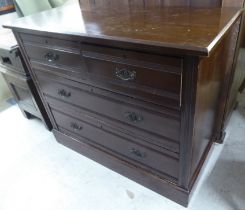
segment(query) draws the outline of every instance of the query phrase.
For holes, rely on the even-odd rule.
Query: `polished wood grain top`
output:
[[[201,8],[179,7],[171,7],[149,6],[144,7],[124,5],[119,6],[107,5],[107,7],[99,6],[85,6],[80,8],[78,3],[72,4],[19,19],[4,25],[8,28],[13,28],[22,31],[27,29],[37,31],[58,33],[59,34],[65,34],[83,37],[90,37],[98,39],[114,40],[124,42],[130,42],[177,49],[186,50],[190,54],[195,54],[207,56],[211,51],[215,45],[239,16],[242,10],[231,8]]]

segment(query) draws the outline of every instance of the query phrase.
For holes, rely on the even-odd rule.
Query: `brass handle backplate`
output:
[[[135,80],[136,78],[136,73],[135,71],[131,71],[124,68],[121,69],[117,68],[116,67],[116,71],[115,73],[116,77],[120,78],[122,80],[126,81]]]
[[[83,127],[78,125],[77,123],[72,122],[70,125],[73,130],[76,131],[82,130]]]
[[[142,158],[146,157],[146,153],[145,152],[141,152],[140,150],[133,148],[131,148],[130,151],[131,153],[138,157]]]
[[[125,116],[128,121],[136,123],[137,122],[143,121],[143,116],[140,115],[134,112],[127,112],[126,111]]]
[[[71,96],[71,92],[68,92],[64,89],[59,89],[58,91],[58,95],[60,95],[62,97],[69,98]]]
[[[44,56],[45,59],[49,62],[53,62],[59,59],[59,55],[56,54],[52,52],[47,52]]]

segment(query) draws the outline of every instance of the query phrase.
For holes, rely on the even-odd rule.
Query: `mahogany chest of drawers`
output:
[[[57,141],[90,158],[183,205],[187,206],[193,187],[205,159],[215,138],[219,132],[217,129],[220,99],[225,82],[232,70],[236,41],[238,34],[240,11],[235,9],[153,8],[129,11],[124,8],[115,11],[100,8],[100,12],[94,8],[81,9],[75,4],[20,19],[6,26],[12,28],[39,91],[54,128],[53,132]]]

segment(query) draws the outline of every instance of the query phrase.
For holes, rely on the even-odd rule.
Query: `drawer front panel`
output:
[[[170,105],[178,107],[180,106],[181,78],[182,60],[175,58],[128,51],[122,50],[90,46],[84,45],[82,51],[86,66],[87,66],[89,78],[97,84],[101,85],[109,89],[133,96],[140,97],[145,100],[157,103],[163,105]]]
[[[31,34],[30,41],[24,43],[26,51],[33,67],[60,74],[73,80],[84,81],[93,85],[104,89],[149,102],[178,110],[180,109],[181,82],[182,64],[182,59],[173,57],[162,56],[117,49],[113,49],[106,47],[97,47],[87,45],[71,44],[59,40],[55,41],[51,39],[33,36]],[[24,35],[26,41],[29,35]],[[45,42],[51,42],[51,45],[45,44]],[[61,46],[56,46],[60,42]]]
[[[71,79],[75,78],[78,81],[84,80],[86,77],[86,72],[84,68],[79,69],[77,68],[68,68],[64,66],[60,66],[56,65],[57,66],[41,63],[38,61],[31,60],[31,64],[34,70],[37,69],[41,70],[41,71],[50,73],[54,75],[60,76],[66,78]]]
[[[159,113],[136,106],[133,106],[123,101],[114,100],[113,98],[109,98],[101,95],[97,95],[95,88],[89,86],[83,85],[83,89],[79,88],[75,88],[71,86],[62,84],[55,81],[50,81],[48,78],[38,75],[39,82],[42,90],[46,95],[51,96],[63,101],[77,106],[90,111],[90,112],[94,113],[104,119],[117,123],[121,125],[121,127],[134,133],[137,135],[145,136],[148,138],[153,139],[160,144],[172,150],[178,151],[179,133],[180,124],[178,119],[171,118]]]
[[[52,48],[61,49],[72,51],[79,53],[81,48],[79,42],[75,41],[71,41],[60,39],[50,37],[27,34],[22,33],[20,36],[24,44],[40,45],[46,47]]]
[[[131,138],[134,142],[138,143],[157,151],[175,158],[179,158],[179,145],[177,142],[169,141],[164,142],[164,147],[162,146],[163,142],[158,142],[154,137],[148,138],[147,139],[145,135],[142,134],[145,132],[141,132],[141,135],[134,135],[134,133],[130,130],[133,130],[131,126],[127,128],[131,131],[125,130],[125,125],[121,124],[123,123],[113,121],[102,117],[101,116],[90,111],[67,103],[46,95],[45,94],[45,99],[49,106],[55,107],[55,109],[61,110],[65,113],[77,119],[80,115],[82,119],[83,118],[87,117],[89,119],[95,119],[93,120],[102,124],[107,127],[109,131],[114,132],[120,132],[121,134]]]
[[[85,71],[81,55],[79,53],[77,54],[72,52],[64,51],[38,46],[37,46],[26,44],[25,47],[27,53],[30,60],[31,64],[33,67],[40,66],[40,64],[43,64],[48,66],[53,67],[52,71],[62,74],[69,75],[76,77],[77,76],[81,77],[84,76],[86,69]]]
[[[169,175],[172,177],[176,178],[178,174],[178,159],[173,158],[169,156],[166,156],[148,148],[138,144],[132,142],[125,138],[123,138],[118,134],[114,134],[105,130],[102,125],[95,125],[85,121],[82,119],[76,119],[57,110],[51,107],[52,113],[60,131],[69,135],[73,135],[77,138],[81,137],[86,139],[88,142],[93,144],[98,145],[115,153],[121,157],[121,158],[125,158],[132,163],[137,165],[146,169],[152,169],[156,171],[165,175]]]
[[[139,52],[123,49],[114,48],[103,46],[94,45],[86,44],[82,43],[82,52],[85,57],[94,57],[99,58],[105,60],[109,60],[113,61],[130,63],[133,65],[139,66],[159,69],[172,73],[181,74],[183,62],[182,58],[169,56],[159,55],[147,53]]]

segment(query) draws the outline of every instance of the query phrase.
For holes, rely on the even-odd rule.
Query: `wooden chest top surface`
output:
[[[78,3],[70,4],[65,6],[18,19],[5,25],[8,28],[14,28],[22,31],[27,29],[32,31],[56,33],[76,36],[119,41],[124,42],[131,42],[139,44],[145,44],[150,45],[190,51],[189,54],[194,54],[208,56],[215,45],[239,16],[242,10],[234,8],[201,8],[179,7],[161,7],[157,6],[139,7],[132,7],[123,5],[119,6],[102,6],[80,7]]]

